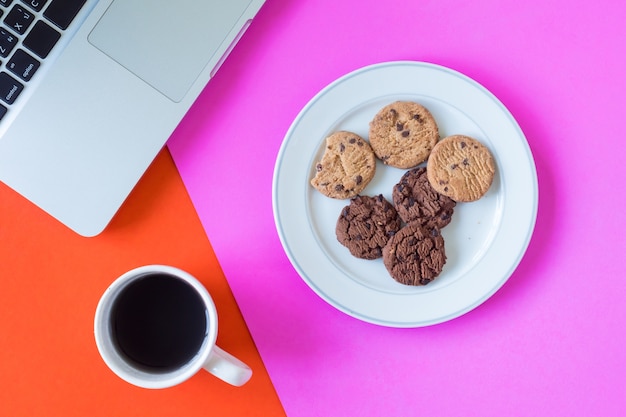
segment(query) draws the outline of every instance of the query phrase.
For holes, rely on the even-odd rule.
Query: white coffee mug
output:
[[[211,296],[202,284],[190,274],[177,268],[163,265],[148,265],[128,271],[113,282],[101,297],[95,313],[94,330],[97,347],[105,363],[117,376],[130,383],[140,387],[157,389],[174,386],[186,380],[202,368],[233,386],[241,386],[249,380],[252,374],[251,369],[243,362],[216,346],[218,323],[216,308]]]

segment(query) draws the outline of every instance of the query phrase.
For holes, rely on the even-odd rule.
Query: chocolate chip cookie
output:
[[[431,151],[439,139],[439,133],[437,123],[429,111],[423,106],[417,103],[409,101],[397,101],[386,106],[378,112],[370,123],[369,136],[370,144],[376,155],[385,164],[399,168],[413,168],[427,159]]]
[[[450,198],[434,190],[428,180],[426,167],[419,167],[406,172],[394,187],[392,193],[392,198],[394,206],[400,217],[406,223],[415,222],[428,227],[433,227],[442,228],[450,223],[456,202]]]
[[[354,133],[345,131],[341,131],[331,134],[326,140],[326,148],[321,160],[316,164],[314,177],[310,182],[313,187],[326,196],[337,199],[346,199],[351,198],[362,192],[374,176],[376,168],[376,159],[372,149],[366,140]]]
[[[477,140],[463,135],[454,135],[443,139],[433,148],[427,164],[427,173],[428,179],[433,188],[440,193],[445,195],[458,202],[469,202],[477,200],[483,196],[491,186],[495,172],[495,162],[488,148]]]
[[[390,202],[381,195],[375,197],[365,196],[356,196],[342,211],[336,225],[336,237],[341,244],[348,248],[353,256],[363,259],[374,259],[382,257],[382,249],[388,241],[401,227],[401,221],[396,211]]]
[[[408,224],[402,228],[392,237],[383,249],[383,261],[386,268],[393,279],[402,284],[416,286],[425,285],[433,281],[441,272],[446,261],[446,257],[443,238],[437,228],[427,228],[416,222]]]

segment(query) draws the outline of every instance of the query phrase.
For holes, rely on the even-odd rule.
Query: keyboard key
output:
[[[8,74],[4,72],[0,72],[0,100],[1,100],[8,104],[13,104],[19,95],[22,91],[24,87],[23,85]]]
[[[64,30],[66,29],[82,7],[85,4],[86,0],[53,0],[44,12],[44,16],[59,27]]]
[[[10,6],[13,0],[0,0],[0,6],[2,6],[6,7]]]
[[[5,24],[10,28],[20,35],[25,33],[28,28],[34,20],[34,14],[30,12],[23,7],[18,5],[15,5],[4,19]]]
[[[23,42],[24,46],[41,58],[46,58],[49,53],[61,36],[61,34],[51,27],[42,21],[37,21]]]
[[[36,11],[41,11],[47,0],[22,0],[23,4],[24,3]]]
[[[17,37],[4,28],[0,28],[0,56],[7,57],[11,53],[13,49],[16,45],[18,41]]]
[[[18,49],[13,55],[9,62],[8,61],[7,67],[9,70],[20,78],[25,81],[29,81],[40,66],[40,62],[31,56],[21,49]]]
[[[0,104],[0,119],[2,119],[6,114],[8,110],[6,107]]]

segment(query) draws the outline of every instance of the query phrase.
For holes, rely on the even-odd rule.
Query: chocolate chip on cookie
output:
[[[339,199],[346,199],[351,198],[362,192],[374,176],[376,168],[375,156],[368,142],[358,135],[345,131],[341,131],[331,134],[326,140],[326,148],[321,160],[315,165],[315,175],[310,184],[320,192],[329,197]]]
[[[428,284],[440,274],[446,261],[444,240],[437,228],[427,228],[415,222],[406,225],[394,235],[383,249],[383,262],[390,275],[399,283],[416,286]]]
[[[427,159],[432,149],[439,139],[439,131],[435,120],[429,111],[423,106],[417,103],[409,101],[397,101],[386,106],[379,111],[370,123],[369,140],[372,148],[378,158],[388,165],[400,168],[413,168]]]
[[[394,207],[381,194],[375,197],[365,196],[356,196],[342,211],[336,225],[336,237],[341,244],[348,248],[353,256],[363,259],[374,259],[382,257],[382,249],[388,241],[401,227],[401,222]]]
[[[426,167],[419,167],[406,172],[397,184],[393,188],[392,196],[393,204],[400,217],[404,222],[409,223],[415,221],[425,226],[442,228],[450,223],[456,202],[450,198],[434,190],[428,181]]]
[[[429,182],[436,191],[449,197],[458,202],[469,202],[477,200],[483,196],[491,186],[495,172],[495,162],[488,148],[477,140],[463,135],[454,135],[443,139],[433,148],[427,164],[427,174]]]

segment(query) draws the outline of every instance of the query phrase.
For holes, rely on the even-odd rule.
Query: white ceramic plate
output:
[[[535,166],[527,141],[512,115],[496,97],[476,82],[453,70],[428,63],[402,61],[372,65],[343,76],[319,92],[301,111],[287,133],[278,155],[273,178],[273,208],[276,227],[286,254],[302,278],[319,296],[338,309],[363,321],[391,327],[419,327],[447,321],[468,312],[486,300],[504,284],[518,265],[528,245],[535,223],[538,201],[538,190]],[[308,184],[323,153],[326,135],[338,130],[348,130],[367,138],[370,121],[381,107],[397,100],[414,100],[426,106],[438,122],[441,136],[463,134],[474,137],[490,148],[495,158],[497,167],[493,184],[487,194],[477,202],[457,204],[451,223],[442,230],[446,246],[447,262],[438,278],[426,286],[412,287],[397,283],[388,274],[381,259],[371,261],[354,258],[335,238],[335,225],[342,209],[349,201],[326,198]],[[379,162],[375,177],[362,194],[373,195],[383,194],[390,201],[392,189],[406,171],[386,166]]]

